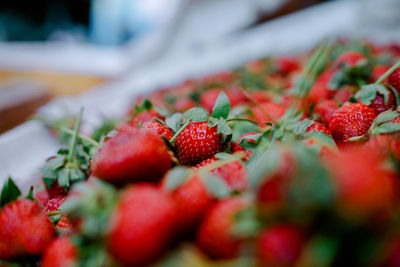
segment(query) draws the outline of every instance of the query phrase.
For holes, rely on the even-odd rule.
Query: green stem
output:
[[[78,134],[78,138],[87,142],[97,147],[100,147],[100,143],[99,143],[91,138],[80,134]],[[74,133],[74,131],[64,126],[62,126],[58,128],[59,130],[71,135],[75,134]]]
[[[381,76],[378,79],[375,83],[376,84],[380,84],[391,74],[398,68],[400,67],[400,61],[399,61],[396,63],[387,71]]]
[[[75,153],[78,139],[80,123],[83,112],[83,108],[81,108],[75,124],[71,142],[70,147],[68,152],[68,156],[67,158],[68,162],[71,162]]]
[[[175,134],[169,141],[171,143],[173,143],[179,134],[190,124],[192,120],[190,118]]]
[[[237,121],[246,121],[251,123],[259,125],[258,124],[258,123],[246,118],[230,118],[226,120],[226,122]]]

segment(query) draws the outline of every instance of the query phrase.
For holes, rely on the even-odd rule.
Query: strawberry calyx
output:
[[[376,117],[370,129],[370,133],[373,135],[386,134],[392,133],[400,131],[400,124],[398,123],[394,123],[393,120],[394,120],[400,116],[400,112],[396,111],[389,110],[389,111],[382,112],[381,114]]]
[[[2,189],[0,193],[0,209],[9,203],[14,201],[20,198],[22,194],[21,190],[19,188],[15,183],[11,177],[10,176],[4,184]],[[34,199],[33,190],[33,186],[31,186],[25,198],[33,201]]]
[[[88,179],[89,169],[90,153],[89,149],[78,145],[78,139],[83,137],[79,136],[79,130],[83,109],[81,109],[76,121],[69,147],[68,150],[62,149],[57,152],[58,155],[50,159],[46,164],[44,168],[42,178],[49,189],[56,181],[65,191],[69,188],[72,183],[83,180]],[[84,138],[85,141],[90,140],[91,144],[96,144],[96,149],[99,145],[97,142],[89,138]]]
[[[349,65],[345,63],[341,64],[341,68],[336,71],[328,85],[331,90],[336,90],[346,85],[356,85],[360,87],[364,85],[366,80],[370,77],[372,69],[371,68],[366,60],[360,60],[354,65]]]

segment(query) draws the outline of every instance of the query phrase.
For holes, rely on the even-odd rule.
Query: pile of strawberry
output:
[[[25,198],[10,178],[4,186],[0,196],[0,266],[32,266],[55,267],[86,266],[372,266],[400,266],[400,183],[400,45],[379,45],[368,42],[342,42],[324,42],[311,52],[294,57],[272,57],[251,62],[237,69],[186,82],[174,87],[162,89],[148,96],[139,98],[127,117],[117,121],[109,120],[90,136],[79,133],[82,111],[75,120],[48,123],[65,147],[47,161],[41,172],[43,184],[32,188]]]

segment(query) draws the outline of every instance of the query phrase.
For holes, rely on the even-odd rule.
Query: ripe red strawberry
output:
[[[30,256],[41,254],[52,239],[55,233],[54,227],[49,219],[43,211],[37,202],[26,199],[22,199],[10,203],[3,207],[0,213],[0,259],[6,260],[19,259]]]
[[[331,135],[331,131],[323,124],[318,122],[314,122],[312,125],[307,128],[307,132],[313,132],[317,131],[322,132],[328,135]]]
[[[67,216],[62,216],[58,222],[57,221],[56,229],[61,232],[66,233],[71,233],[73,229],[72,225]]]
[[[265,229],[260,234],[256,243],[256,255],[259,266],[272,266],[281,267],[294,266],[304,248],[306,239],[302,230],[295,226],[291,225],[276,225]]]
[[[147,184],[141,184],[129,187],[122,195],[116,208],[111,216],[110,226],[110,230],[108,238],[108,247],[113,257],[124,266],[144,266],[157,259],[165,250],[173,233],[176,221],[175,205],[172,199],[155,186]]]
[[[384,167],[382,160],[377,152],[373,150],[368,150],[356,147],[343,151],[340,153],[330,155],[327,159],[327,165],[332,174],[338,195],[338,209],[340,213],[351,218],[358,219],[367,216],[373,216],[384,212],[393,207],[396,201],[398,191],[396,178],[391,171]]]
[[[333,136],[336,141],[344,141],[352,137],[360,136],[366,134],[373,122],[376,116],[374,111],[368,106],[364,104],[360,103],[354,103],[340,107],[336,110],[330,119],[329,126]]]
[[[49,196],[46,190],[44,188],[43,190],[37,191],[34,196],[35,199],[39,201],[42,205],[42,206],[46,206],[47,203],[49,199]]]
[[[345,87],[343,87],[337,90],[333,97],[333,99],[337,101],[338,103],[342,104],[349,101],[354,91],[358,90],[358,88],[354,86],[349,85]]]
[[[321,116],[321,118],[322,122],[328,125],[331,117],[336,110],[338,109],[338,105],[336,101],[332,100],[324,100],[322,101],[316,105],[315,110],[315,112]]]
[[[224,180],[228,186],[232,191],[243,191],[247,189],[248,185],[248,177],[249,175],[247,169],[239,161],[235,160],[236,161],[229,162],[223,165],[218,167],[211,170],[210,173]],[[204,161],[193,167],[194,169],[198,169],[203,168],[211,164],[219,161],[215,158],[211,158]]]
[[[150,122],[144,122],[142,126],[142,128],[147,129],[149,129],[155,133],[159,134],[158,135],[166,137],[169,141],[173,136],[173,134],[171,130],[166,126],[161,124],[161,123],[154,121]]]
[[[194,165],[198,163],[215,155],[215,154],[223,151],[222,138],[217,132],[217,127],[209,127],[207,122],[191,122],[177,137],[175,141],[176,148],[177,154],[179,160],[182,165]]]
[[[99,178],[118,185],[132,182],[145,181],[158,181],[171,167],[171,155],[165,143],[157,134],[145,129],[138,129],[134,128],[128,131],[120,131],[114,136],[106,140],[103,146],[94,157],[92,164],[93,175]]]
[[[297,58],[288,56],[281,56],[275,60],[275,63],[279,73],[285,76],[291,73],[296,71],[301,70],[301,66]]]
[[[332,98],[335,92],[336,91],[329,89],[329,84],[333,77],[335,73],[336,72],[332,69],[327,69],[319,76],[312,87],[311,87],[309,96],[312,103],[316,104],[323,100],[330,99]]]
[[[72,242],[69,237],[63,236],[64,237],[59,237],[53,240],[49,245],[44,252],[42,260],[40,266],[43,267],[72,267],[77,265],[78,252],[77,247]]]
[[[215,204],[207,213],[200,226],[197,237],[197,244],[202,251],[212,258],[217,259],[227,259],[237,257],[241,247],[241,240],[235,237],[232,233],[232,228],[234,224],[235,214],[247,206],[241,197],[233,197],[221,201]]]
[[[163,119],[159,114],[152,110],[147,110],[149,111],[144,111],[135,116],[130,123],[132,126],[136,127],[140,124],[138,123],[150,122],[152,121],[154,117],[161,119]]]
[[[182,113],[196,106],[194,102],[190,98],[186,97],[182,97],[184,98],[178,98],[174,104],[175,110]]]
[[[53,212],[58,211],[58,208],[64,203],[66,196],[57,196],[55,197],[50,199],[47,203],[44,210],[46,213],[50,213]]]
[[[281,105],[277,104],[273,102],[267,102],[265,103],[261,103],[262,108],[270,114],[274,120],[278,120],[280,118],[284,115],[286,111],[284,107]],[[271,122],[271,119],[258,107],[256,106],[252,108],[252,109],[255,119],[261,127],[265,127],[265,123],[270,122]]]
[[[388,79],[388,83],[398,91],[396,92],[400,92],[400,68],[397,68],[394,72],[389,75]]]
[[[378,115],[383,112],[387,110],[392,109],[395,107],[395,100],[392,92],[390,92],[389,95],[387,103],[385,103],[384,97],[382,94],[378,93],[369,105],[375,112],[376,115]]]
[[[390,69],[390,67],[385,65],[376,65],[372,70],[370,82],[372,83],[377,81],[384,73]],[[389,83],[388,82],[388,78],[387,78],[382,82],[385,84]]]
[[[194,176],[189,177],[186,181],[170,193],[171,196],[175,203],[177,210],[177,229],[180,229],[181,233],[184,234],[189,233],[197,227],[203,217],[205,213],[212,204],[215,199],[209,193],[204,181],[197,175],[192,175]],[[166,191],[166,183],[164,178],[161,183],[161,187]]]
[[[350,67],[353,67],[363,62],[367,62],[367,58],[361,53],[356,51],[347,51],[342,54],[336,59],[334,63],[335,67],[338,67],[342,65],[342,64],[346,64]]]

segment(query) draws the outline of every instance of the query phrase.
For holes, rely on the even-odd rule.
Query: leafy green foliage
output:
[[[361,103],[363,103],[367,105],[371,104],[372,100],[375,98],[378,93],[384,96],[384,100],[385,104],[387,104],[389,100],[389,96],[390,92],[385,86],[376,84],[368,84],[370,85],[366,85],[362,86],[360,90],[356,93],[355,97],[360,100]]]
[[[240,73],[240,85],[247,89],[252,90],[259,90],[266,89],[267,87],[266,83],[262,75],[249,72],[248,70],[242,70]]]
[[[226,94],[222,91],[221,92],[216,101],[212,111],[212,117],[218,119],[219,119],[222,117],[223,119],[227,119],[229,115],[231,108],[229,100]]]
[[[356,66],[351,67],[346,64],[342,66],[342,69],[338,70],[334,75],[331,81],[329,82],[328,87],[333,90],[339,89],[341,87],[347,85],[355,85],[359,87],[365,85],[369,78],[371,74],[371,67],[365,62],[362,61]]]
[[[179,130],[181,128],[182,124],[182,118],[183,118],[182,114],[178,113],[175,113],[170,116],[166,118],[166,125],[175,132]]]
[[[94,130],[92,136],[94,140],[98,142],[105,138],[111,131],[115,129],[119,122],[119,120],[105,119],[107,120],[104,120],[103,124],[98,127],[98,128]]]
[[[0,199],[0,207],[2,207],[11,202],[17,200],[21,193],[20,189],[16,186],[13,180],[9,177],[5,184],[4,184],[3,188],[1,192]]]
[[[169,192],[174,190],[186,181],[189,177],[190,173],[190,169],[186,167],[175,167],[166,174],[166,188]]]
[[[228,197],[230,195],[230,191],[228,186],[225,182],[224,180],[209,173],[202,172],[201,174],[201,178],[202,178],[206,185],[206,187],[209,193],[215,197],[220,199]]]
[[[197,122],[207,121],[209,117],[209,116],[206,110],[202,108],[196,107],[190,109],[183,114],[183,118],[191,119],[192,121]]]

